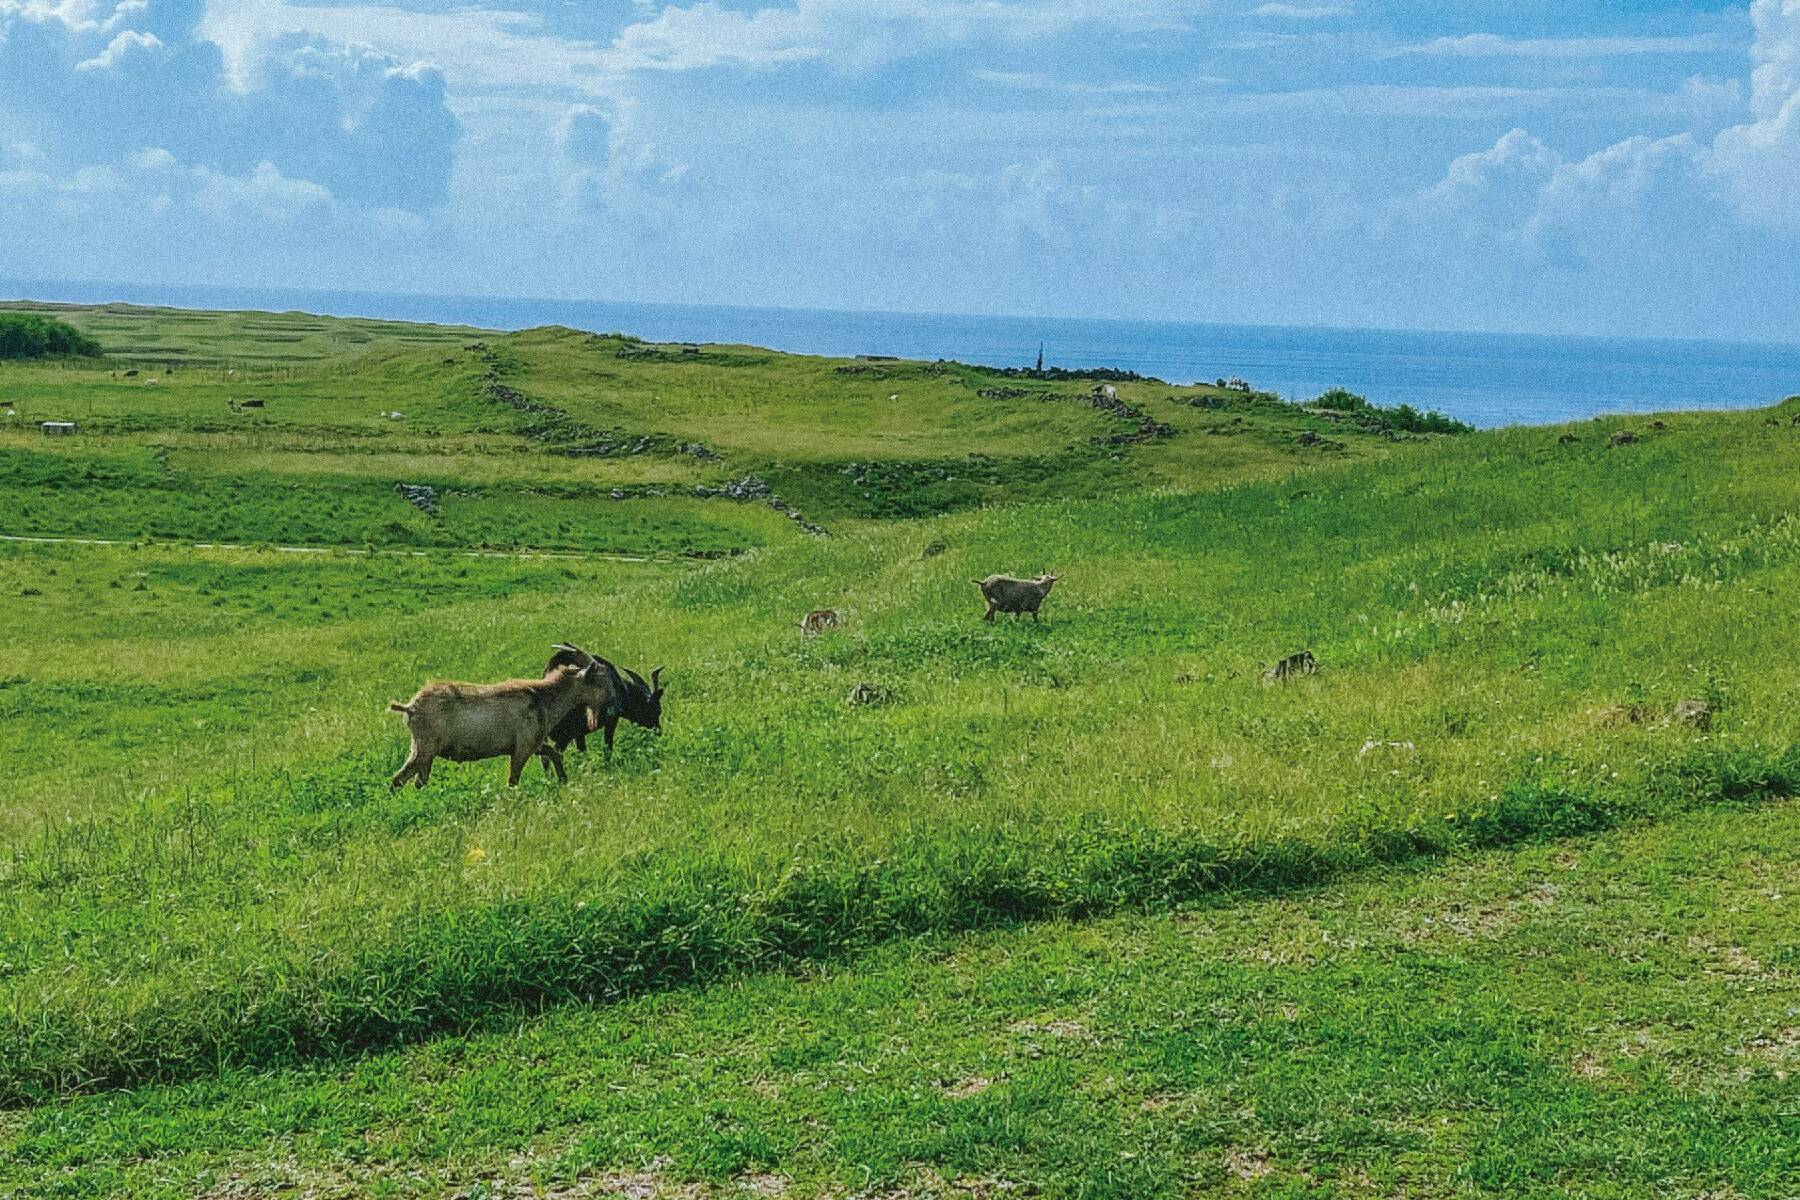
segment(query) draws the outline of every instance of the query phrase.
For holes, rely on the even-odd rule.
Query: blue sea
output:
[[[516,329],[555,323],[594,332],[626,331],[656,341],[748,343],[798,353],[844,356],[871,354],[1028,367],[1042,348],[1047,366],[1120,368],[1178,383],[1237,377],[1291,399],[1305,399],[1338,385],[1383,403],[1438,410],[1480,426],[1556,423],[1610,413],[1764,406],[1800,393],[1800,345],[1525,335],[1009,317],[215,287],[0,281],[0,297],[90,303],[114,301],[205,308],[284,310]]]

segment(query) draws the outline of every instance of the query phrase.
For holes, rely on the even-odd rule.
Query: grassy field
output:
[[[530,1020],[329,1067],[221,1076],[0,1116],[0,1196],[625,1197],[859,1196],[875,1200],[981,1200],[1014,1195],[1152,1200],[1190,1196],[1791,1198],[1800,1175],[1800,951],[1792,936],[1800,876],[1800,806],[1694,813],[1657,826],[1465,859],[1446,869],[1398,871],[1280,898],[1242,897],[1168,914],[905,941],[855,961],[598,1007],[569,1006]]]
[[[130,545],[0,543],[0,583],[17,633],[0,646],[0,1059],[0,1151],[33,1187],[76,1194],[264,1186],[473,1195],[649,1171],[647,1187],[719,1187],[779,1174],[807,1194],[959,1195],[946,1180],[1010,1179],[1051,1195],[1176,1195],[1204,1185],[1268,1194],[1640,1194],[1651,1172],[1690,1192],[1788,1197],[1793,1096],[1759,1075],[1712,1125],[1681,1083],[1561,1070],[1584,1037],[1608,1073],[1594,997],[1680,1009],[1663,940],[1689,878],[1744,902],[1716,928],[1792,1006],[1791,909],[1720,864],[1758,855],[1779,878],[1799,766],[1791,598],[1800,582],[1796,400],[1776,412],[1698,415],[1577,426],[1396,441],[1264,398],[1125,381],[1118,398],[1169,430],[1150,437],[1067,381],[999,379],[958,365],[839,362],[542,330],[423,348],[377,345],[269,374],[265,409],[232,413],[233,367],[187,368],[152,389],[114,363],[0,369],[0,387],[22,413],[95,404],[72,440],[14,431],[0,445],[1,534],[120,538]],[[616,757],[507,792],[497,763],[441,769],[425,791],[386,791],[406,738],[385,705],[428,679],[533,674],[560,639],[668,673],[666,732],[624,731]],[[1558,905],[1511,905],[1503,938],[1404,940],[1406,914],[1470,888],[1512,889],[1577,836],[1596,848],[1581,887],[1631,893],[1555,925]],[[972,576],[1051,569],[1064,576],[1039,623],[983,624]],[[1306,965],[1285,1000],[1313,1023],[1234,1030],[1233,1005]],[[1259,949],[1314,935],[1331,905],[1352,907],[1327,933],[1393,952],[1255,961]],[[1792,1032],[1723,983],[1696,1001],[1749,1040]],[[693,494],[754,475],[832,534],[819,537],[765,502]],[[996,992],[963,1012],[970,974],[936,958],[998,956]],[[1324,670],[1281,687],[1257,681],[1268,663],[1306,647]],[[920,1047],[888,1062],[857,1047],[904,1023]],[[813,606],[843,611],[845,628],[808,641],[794,627]],[[1208,905],[1208,940],[1154,915]],[[394,495],[395,482],[435,487],[435,515]],[[1685,699],[1712,706],[1709,728],[1670,719]],[[1707,1071],[1730,1072],[1729,1040],[1707,1045]],[[1642,971],[1605,947],[1643,941]],[[643,1058],[623,1033],[655,1018]]]

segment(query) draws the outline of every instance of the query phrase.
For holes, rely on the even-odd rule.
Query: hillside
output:
[[[0,493],[10,534],[141,540],[396,547],[470,547],[714,555],[794,541],[807,528],[1037,499],[1237,482],[1386,453],[1394,443],[1326,414],[1221,389],[1124,382],[1097,407],[1093,382],[1022,380],[963,365],[807,358],[735,346],[678,347],[548,328],[512,335],[294,315],[177,313],[114,307],[56,311],[103,340],[105,361],[9,368],[3,382],[16,414],[1,435]],[[40,420],[78,421],[78,440],[48,442],[34,428]],[[433,489],[437,499],[423,510],[396,491],[396,484]]]
[[[538,330],[369,346],[295,366],[128,366],[0,366],[0,391],[26,419],[77,418],[76,438],[9,430],[0,443],[0,533],[141,544],[0,543],[0,587],[19,635],[0,646],[0,1099],[0,1176],[77,1195],[254,1187],[277,1159],[296,1187],[456,1196],[544,1178],[607,1195],[605,1180],[650,1173],[638,1195],[781,1176],[818,1194],[960,1194],[942,1178],[1006,1178],[1046,1195],[1182,1195],[1192,1186],[1504,1194],[1648,1176],[1773,1198],[1794,1163],[1777,1071],[1793,1020],[1791,794],[1800,775],[1790,597],[1800,583],[1799,398],[1776,410],[1396,440],[1324,413],[1227,390],[1117,381],[1123,418],[1082,382],[1012,378],[956,365],[829,360]],[[529,675],[565,639],[666,677],[665,731],[624,730],[614,759],[571,756],[574,779],[505,789],[499,764],[444,765],[424,790],[387,791],[406,736],[385,705],[429,679]],[[1062,577],[1041,622],[984,624],[972,577],[1049,569]],[[1716,1019],[1731,1037],[1707,1046],[1653,1032],[1641,1057],[1600,1044],[1572,1015],[1606,993],[1632,1029]],[[1719,1142],[1712,1156],[1655,1156],[1630,1131],[1658,1123]],[[1573,911],[1529,899],[1568,846],[1591,847],[1592,867],[1555,884]],[[1550,1177],[1532,1172],[1565,1113],[1589,1118]],[[754,477],[804,519],[749,498],[694,494]],[[1633,970],[1624,946],[1696,981],[1679,994]],[[1304,648],[1320,673],[1270,686],[1261,671]],[[839,609],[844,628],[807,640],[795,624],[816,606]],[[1724,910],[1707,918],[1673,878],[1712,880]],[[1477,921],[1481,954],[1419,921]],[[1001,975],[969,1026],[970,970]],[[1685,1099],[1690,1080],[1726,1096],[1716,1120]],[[1443,1087],[1388,1088],[1383,1061]],[[1053,1145],[1022,1131],[1062,1120],[1080,1133]],[[1203,932],[1172,932],[1162,915],[1199,908]],[[393,490],[431,486],[435,513]]]

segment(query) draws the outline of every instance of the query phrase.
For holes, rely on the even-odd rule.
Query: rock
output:
[[[770,488],[767,482],[752,474],[741,479],[716,486],[699,485],[694,488],[693,493],[698,498],[722,498],[738,501],[750,501],[770,496]]]
[[[1706,700],[1696,699],[1684,699],[1675,705],[1671,714],[1671,722],[1687,725],[1702,732],[1710,731],[1714,712],[1712,704]]]
[[[427,485],[413,485],[397,482],[394,487],[395,492],[408,502],[426,514],[434,517],[438,515],[437,495],[434,489]]]
[[[1283,682],[1302,676],[1314,674],[1319,670],[1319,665],[1314,655],[1309,650],[1303,650],[1282,659],[1262,674],[1263,683],[1274,683]]]
[[[1605,727],[1619,727],[1643,724],[1650,716],[1649,710],[1642,704],[1626,704],[1605,706],[1591,711],[1589,715],[1592,723]]]
[[[851,707],[858,707],[878,705],[888,700],[887,693],[875,685],[865,682],[857,685],[848,693],[847,704]]]

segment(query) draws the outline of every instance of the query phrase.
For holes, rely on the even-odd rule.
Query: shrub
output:
[[[1388,407],[1373,404],[1364,397],[1340,387],[1327,390],[1313,401],[1314,406],[1348,415],[1360,427],[1379,433],[1393,432],[1459,434],[1474,432],[1471,426],[1435,411],[1421,412],[1407,404]]]
[[[0,360],[15,360],[70,356],[97,357],[102,349],[96,340],[62,321],[32,313],[0,313]]]

